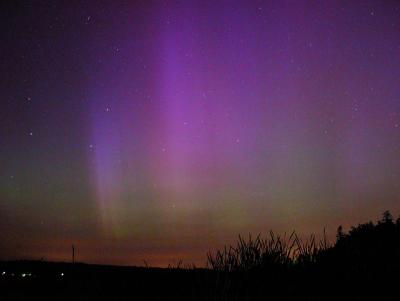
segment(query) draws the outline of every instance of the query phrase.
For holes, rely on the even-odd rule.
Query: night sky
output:
[[[387,208],[397,216],[400,209],[400,1],[192,1],[31,1],[2,1],[0,8],[1,37],[0,44],[0,259],[23,259],[70,260],[71,244],[75,244],[77,261],[140,266],[145,258],[149,265],[162,266],[181,260],[202,265],[206,260],[206,252],[234,241],[238,234],[276,232],[281,233],[295,229],[302,235],[322,232],[324,227],[332,239],[339,224],[346,229],[351,225],[376,219]]]

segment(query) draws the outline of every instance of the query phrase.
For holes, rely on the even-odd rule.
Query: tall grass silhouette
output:
[[[227,272],[238,271],[247,271],[257,269],[267,269],[276,266],[283,268],[287,268],[296,264],[307,264],[316,262],[318,255],[327,250],[330,246],[327,242],[325,229],[323,239],[316,243],[315,235],[311,235],[308,240],[303,240],[293,231],[288,237],[285,233],[282,237],[279,235],[275,235],[273,231],[270,231],[269,236],[263,238],[260,233],[254,240],[251,234],[245,240],[240,234],[236,246],[226,246],[221,250],[217,250],[215,254],[208,252],[207,257],[208,266],[217,271],[223,271]]]

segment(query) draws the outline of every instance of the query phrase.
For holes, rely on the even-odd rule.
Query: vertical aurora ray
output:
[[[323,196],[328,207],[342,207],[341,203],[351,191],[347,186],[366,188],[365,182],[354,177],[366,170],[357,163],[365,155],[365,160],[372,160],[365,149],[360,156],[351,153],[367,146],[361,141],[357,142],[354,136],[366,130],[364,123],[344,114],[351,99],[348,85],[357,86],[343,68],[333,65],[344,57],[345,53],[332,51],[339,41],[329,26],[313,27],[313,20],[309,15],[318,14],[301,3],[296,4],[294,9],[264,5],[257,7],[251,4],[239,3],[232,5],[189,2],[166,6],[158,6],[144,21],[148,26],[149,35],[137,41],[128,27],[116,29],[111,26],[109,30],[117,36],[118,46],[111,45],[109,51],[113,52],[104,63],[100,88],[96,82],[92,104],[96,196],[105,228],[121,233],[126,233],[127,222],[125,216],[137,216],[147,208],[146,214],[154,214],[158,218],[144,223],[160,235],[173,235],[165,229],[168,224],[187,225],[186,232],[205,236],[207,231],[222,229],[233,232],[264,225],[262,212],[273,221],[278,219],[271,212],[278,212],[286,218],[300,213],[305,216],[323,211],[315,202]],[[205,216],[209,225],[203,229],[196,226]],[[354,119],[352,127],[344,127],[342,121]],[[339,174],[348,175],[346,183],[341,182]],[[282,22],[282,18],[289,19],[293,22]]]

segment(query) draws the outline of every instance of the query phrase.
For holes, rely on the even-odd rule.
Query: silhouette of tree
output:
[[[381,222],[384,223],[388,224],[392,224],[393,222],[393,218],[389,210],[387,210],[383,213]]]
[[[345,234],[344,234],[342,225],[340,225],[337,229],[337,234],[336,236],[337,242],[341,240],[345,237]]]

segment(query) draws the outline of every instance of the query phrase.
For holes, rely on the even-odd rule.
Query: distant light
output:
[[[2,275],[5,275],[7,273],[4,271],[3,270]]]
[[[24,273],[23,272],[22,277],[25,277],[27,275]]]
[[[61,276],[64,276],[64,273],[61,273]]]

